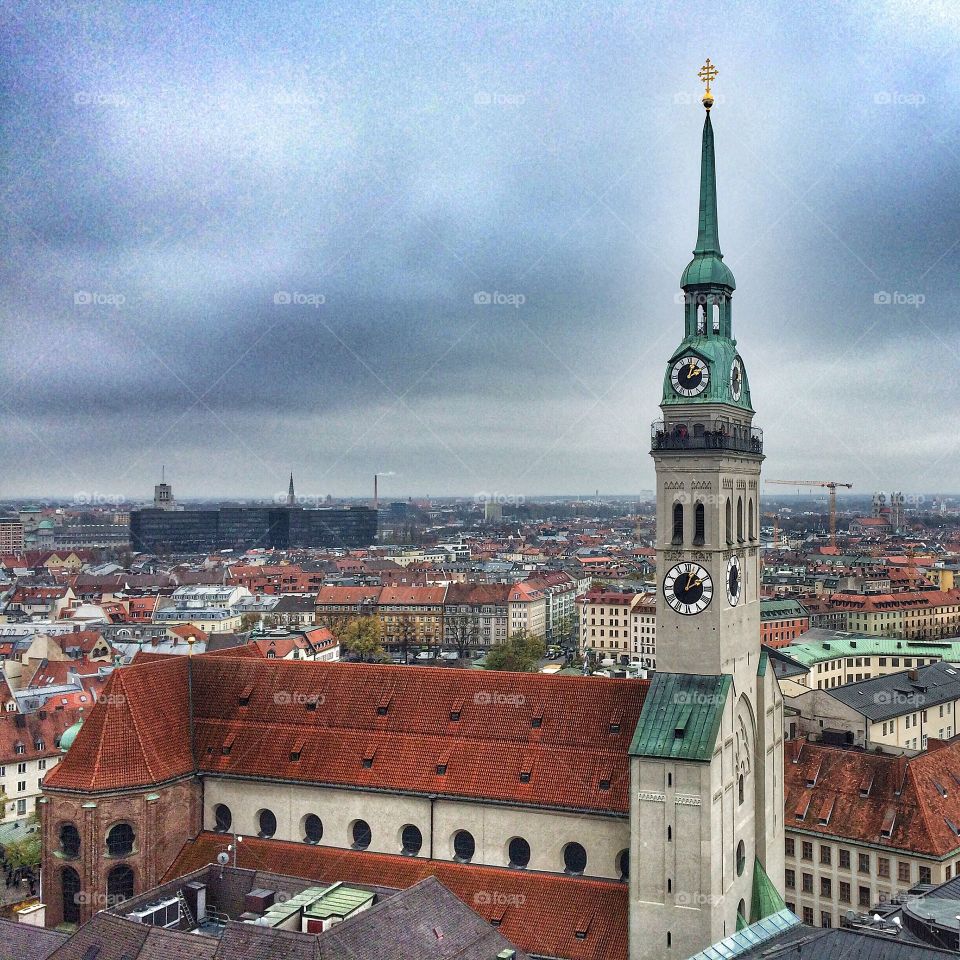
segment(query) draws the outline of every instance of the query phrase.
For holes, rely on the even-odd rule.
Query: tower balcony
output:
[[[727,425],[715,422],[707,425],[697,424],[692,430],[685,424],[673,424],[667,425],[662,421],[656,421],[651,424],[651,451],[683,451],[724,450],[763,456],[763,431],[759,428],[742,426],[734,424]]]

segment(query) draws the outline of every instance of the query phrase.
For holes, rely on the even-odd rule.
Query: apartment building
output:
[[[786,646],[806,632],[810,626],[809,615],[802,603],[796,600],[782,599],[761,599],[760,606],[761,643],[774,648]]]
[[[654,668],[656,661],[656,594],[594,590],[578,598],[580,629],[580,654],[584,654],[589,650],[596,654],[598,659],[612,659],[621,663],[640,660],[645,667]]]
[[[808,924],[824,927],[839,926],[848,911],[863,912],[905,893],[918,884],[937,884],[958,875],[960,860],[960,744],[931,740],[928,751],[912,758],[844,749],[800,740],[786,744],[785,769],[785,899],[789,908]]]
[[[941,639],[960,635],[960,590],[919,591],[876,595],[838,593],[831,596],[830,605],[834,611],[843,612],[846,618],[845,629],[869,635],[899,636],[908,639]]]
[[[960,663],[960,641],[938,641],[920,642],[883,637],[873,637],[844,632],[815,629],[803,634],[803,641],[784,648],[770,650],[771,662],[778,677],[791,680],[814,689],[830,689],[872,678],[916,668],[941,661]]]
[[[818,739],[826,731],[849,744],[860,748],[890,752],[918,752],[926,749],[929,739],[951,739],[957,731],[957,719],[960,708],[960,669],[944,661],[829,689],[791,688],[805,691],[791,697],[789,684],[784,692],[790,738],[812,735]]]
[[[547,595],[530,581],[521,581],[511,586],[508,601],[509,631],[511,635],[524,632],[534,637],[545,638],[547,622]]]
[[[19,517],[11,516],[0,516],[0,555],[20,554],[24,548],[24,534],[23,525]]]

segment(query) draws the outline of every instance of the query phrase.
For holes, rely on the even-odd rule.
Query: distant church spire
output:
[[[291,471],[289,482],[287,498],[287,506],[294,506],[296,501],[295,498],[294,483],[293,474]]]

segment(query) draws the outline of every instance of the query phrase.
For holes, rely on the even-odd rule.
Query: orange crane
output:
[[[774,480],[767,480],[766,483],[801,487],[801,486],[827,488],[829,496],[829,531],[831,548],[836,546],[836,496],[838,487],[852,488],[853,484],[833,481]]]

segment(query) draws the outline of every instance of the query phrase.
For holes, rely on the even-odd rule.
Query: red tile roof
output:
[[[860,752],[799,741],[788,742],[785,760],[785,801],[786,827],[934,856],[944,856],[960,849],[960,739],[947,743],[931,739],[928,751],[913,758]],[[821,811],[830,810],[827,823],[821,823]],[[796,810],[808,810],[803,820],[796,819]],[[870,785],[867,797],[861,794],[861,785]],[[884,835],[884,826],[893,826],[889,836]]]
[[[48,775],[44,787],[92,792],[157,784],[191,773],[193,765],[190,747],[187,675],[188,657],[140,658],[128,668],[114,671],[63,761]]]
[[[528,953],[574,960],[627,960],[628,890],[626,883],[565,876],[341,849],[245,836],[238,852],[238,866],[324,882],[340,881],[405,889],[431,875],[488,922],[499,918],[499,933]],[[186,845],[165,876],[168,881],[216,861],[217,854],[224,850],[229,838],[207,831]],[[582,940],[577,937],[578,928],[587,930]]]
[[[232,655],[193,657],[195,754],[203,772],[476,798],[542,806],[627,813],[629,798],[629,745],[649,683],[643,681],[381,665],[270,660]],[[127,669],[115,671],[75,743],[49,783],[49,787],[93,791],[159,783],[191,772],[186,657],[139,658]],[[519,781],[522,756],[533,763],[530,782]],[[448,754],[445,771],[437,773],[438,757]],[[365,767],[363,757],[375,750],[374,764]],[[227,754],[223,748],[228,736],[234,738]]]

